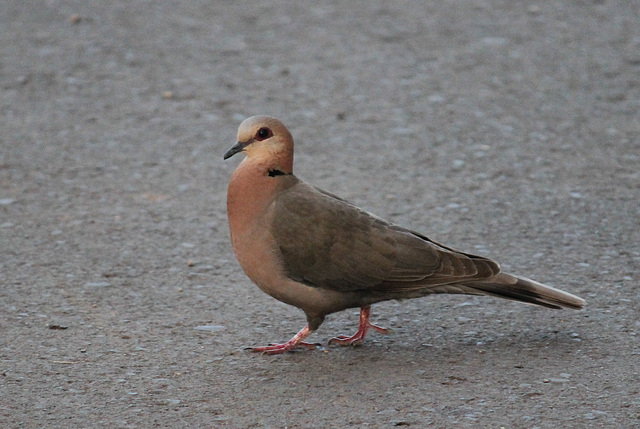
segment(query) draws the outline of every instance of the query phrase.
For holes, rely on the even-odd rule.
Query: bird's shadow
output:
[[[286,371],[281,364],[273,368],[279,377],[307,378],[311,380],[330,380],[335,373],[336,381],[353,377],[359,380],[377,380],[381,377],[400,378],[410,378],[418,374],[423,378],[438,380],[453,370],[465,379],[467,374],[474,377],[503,377],[511,372],[543,367],[549,362],[557,361],[564,362],[570,355],[579,353],[585,345],[575,334],[567,331],[540,331],[515,332],[484,342],[468,338],[439,338],[431,343],[408,337],[394,339],[392,335],[370,339],[357,346],[322,346],[315,350],[299,350],[276,356],[263,356],[264,359],[278,359],[280,363],[286,362]]]

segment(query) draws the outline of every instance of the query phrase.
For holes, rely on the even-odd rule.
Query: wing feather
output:
[[[467,280],[479,280],[495,276],[499,271],[498,265],[489,259],[459,252],[441,245],[419,234],[392,224],[358,208],[326,192],[310,186],[294,177],[296,182],[280,193],[273,203],[274,217],[272,232],[283,260],[287,275],[292,279],[316,287],[344,291],[397,292],[422,290]]]

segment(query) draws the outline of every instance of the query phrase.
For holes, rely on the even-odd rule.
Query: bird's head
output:
[[[269,163],[271,168],[282,170],[283,173],[291,173],[293,160],[293,139],[290,133],[284,124],[279,120],[275,118],[267,116],[254,116],[244,120],[239,127],[237,137],[237,143],[225,152],[224,157],[225,160],[240,152],[244,152],[250,160]]]

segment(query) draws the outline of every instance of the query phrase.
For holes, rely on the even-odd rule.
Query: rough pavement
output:
[[[640,3],[632,1],[464,1],[244,2],[29,1],[7,0],[0,9],[0,426],[10,428],[69,427],[395,427],[637,427],[640,423],[639,267],[640,135]],[[371,211],[455,247],[495,258],[508,270],[575,293],[588,300],[584,312],[554,311],[482,297],[442,296],[373,306],[372,321],[395,330],[392,336],[371,335],[363,346],[267,356],[246,353],[246,346],[286,340],[305,323],[302,313],[263,294],[243,275],[230,249],[225,210],[226,183],[237,161],[222,162],[222,153],[233,143],[239,121],[253,114],[271,114],[284,120],[296,138],[296,174]],[[356,310],[331,316],[311,340],[325,343],[331,336],[356,330]]]

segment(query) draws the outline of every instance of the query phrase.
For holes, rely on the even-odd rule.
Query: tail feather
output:
[[[466,286],[478,291],[478,293],[488,295],[534,304],[550,308],[559,309],[563,308],[578,309],[582,309],[585,303],[583,299],[571,294],[523,277],[518,277],[505,273],[501,273],[489,280],[465,283]]]

